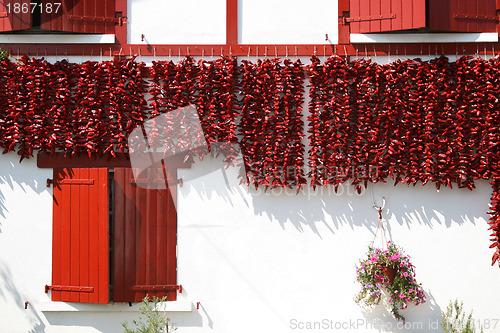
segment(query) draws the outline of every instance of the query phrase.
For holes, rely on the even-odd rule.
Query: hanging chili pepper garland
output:
[[[218,147],[217,154],[223,154],[227,162],[234,163],[236,156],[236,119],[238,115],[237,108],[237,70],[236,59],[232,57],[225,57],[212,61],[200,60],[197,65],[192,57],[187,57],[176,65],[172,61],[162,62],[154,62],[151,72],[151,112],[153,116],[168,112],[176,112],[175,109],[191,104],[196,105],[200,122],[203,129],[204,138],[211,148]],[[201,160],[208,151],[202,147],[202,142],[192,144],[194,146],[198,145],[198,149],[193,149],[188,152],[191,156],[198,155]],[[185,119],[183,126],[189,126],[192,130],[185,130],[186,134],[196,132],[195,126],[199,126],[198,119]],[[175,131],[177,136],[181,135],[176,128],[167,126],[163,131],[170,132]],[[158,122],[149,131],[153,133],[159,130]],[[167,147],[174,146],[174,142],[165,142]],[[161,138],[168,140],[169,135],[165,135]],[[187,142],[192,138],[180,138]]]
[[[241,121],[239,125],[239,132],[242,137],[241,144],[247,172],[247,184],[252,183],[257,189],[259,185],[264,185],[266,189],[280,187],[297,187],[297,191],[307,182],[304,176],[303,165],[303,158],[304,146],[302,142],[303,132],[302,110],[304,73],[301,67],[300,60],[294,63],[288,59],[281,62],[280,58],[259,60],[254,64],[246,60],[242,61],[242,74],[240,94],[243,98],[241,105]]]

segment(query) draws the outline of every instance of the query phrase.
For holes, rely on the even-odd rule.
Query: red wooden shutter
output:
[[[496,0],[444,0],[440,1],[429,1],[429,27],[431,30],[442,31],[465,32],[496,32],[496,26],[498,22],[498,18],[496,12]]]
[[[174,204],[175,193],[171,193],[169,189],[145,189],[137,186],[134,179],[132,169],[115,168],[114,182],[115,194],[114,205],[113,260],[113,284],[114,288],[113,301],[118,302],[140,302],[146,295],[162,297],[167,295],[167,300],[176,300],[176,253],[177,231],[177,216]]]
[[[41,17],[41,29],[45,30],[87,33],[114,34],[115,18],[115,0],[60,0],[62,5],[59,11],[50,13],[46,11],[42,12]]]
[[[52,301],[61,301],[97,303],[109,303],[109,257],[108,210],[108,174],[107,169],[54,169],[53,192],[53,226],[52,287]]]
[[[346,19],[350,26],[350,33],[364,33],[379,32],[401,30],[418,29],[426,27],[426,0],[350,0],[350,16]]]
[[[30,29],[32,24],[32,18],[30,8],[30,1],[22,0],[5,0],[0,2],[0,32],[12,31]],[[28,9],[27,11],[22,9]]]

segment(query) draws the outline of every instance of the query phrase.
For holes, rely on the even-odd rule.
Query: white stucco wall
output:
[[[433,329],[451,298],[463,299],[468,310],[473,308],[476,319],[491,320],[491,328],[484,332],[498,332],[500,323],[493,329],[500,304],[498,286],[500,269],[490,266],[490,253],[486,220],[491,189],[486,181],[477,182],[477,190],[449,189],[437,190],[430,185],[423,187],[408,187],[404,185],[377,184],[359,196],[346,186],[338,195],[323,188],[320,192],[305,191],[298,195],[279,191],[264,193],[239,184],[234,170],[228,169],[224,178],[219,161],[208,159],[194,165],[192,169],[179,171],[179,176],[189,179],[178,193],[178,281],[185,288],[177,303],[192,302],[192,311],[175,311],[167,313],[178,326],[178,332],[307,332],[350,331],[335,328],[335,324],[357,328],[361,332],[380,332],[368,320],[389,326],[397,324],[383,306],[372,312],[363,312],[352,300],[359,287],[355,284],[355,263],[363,255],[376,227],[377,215],[372,208],[371,191],[378,204],[384,196],[387,201],[385,216],[392,239],[404,247],[415,263],[418,281],[422,283],[428,298],[428,303],[405,310],[408,327],[423,329],[383,329],[382,332],[441,332]],[[1,332],[122,332],[120,322],[134,319],[138,312],[130,312],[128,306],[72,306],[83,311],[73,311],[60,307],[51,308],[42,287],[51,281],[51,189],[45,187],[45,180],[52,175],[50,170],[37,168],[34,159],[18,163],[18,155],[9,154],[0,156],[0,315],[3,319]],[[306,330],[294,329],[309,322],[322,322],[330,329]],[[24,310],[24,301],[30,301],[29,310]]]

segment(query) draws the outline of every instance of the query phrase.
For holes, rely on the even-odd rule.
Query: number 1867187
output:
[[[24,13],[24,14],[37,12],[50,14],[53,13],[58,13],[61,8],[61,2],[53,2],[55,3],[49,2],[44,4],[40,3],[20,3],[16,2],[14,3],[9,3],[5,5],[8,13],[12,13],[17,14]]]

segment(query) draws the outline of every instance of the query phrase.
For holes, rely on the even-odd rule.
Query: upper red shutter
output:
[[[420,0],[349,0],[350,7],[349,16],[346,20],[350,25],[350,33],[369,33],[417,29],[433,31],[472,32],[495,32],[498,21],[496,11],[496,0],[434,0],[430,1]]]
[[[426,17],[425,13],[426,7],[426,0],[350,0],[350,14],[346,21],[350,23],[350,33],[364,33],[403,30],[424,28],[426,25]]]
[[[30,29],[32,24],[32,19],[31,12],[29,8],[30,1],[22,0],[5,0],[0,2],[0,32],[12,31]],[[28,9],[27,11],[23,9]]]
[[[496,0],[444,0],[440,1],[429,1],[429,27],[431,30],[442,31],[465,32],[496,32],[496,26],[498,22],[498,18],[496,12]]]
[[[137,186],[131,168],[115,168],[114,183],[114,198],[113,262],[113,285],[114,289],[113,300],[117,302],[140,302],[146,295],[162,297],[167,295],[167,300],[176,300],[176,253],[177,231],[177,216],[174,202],[176,194],[167,189],[145,189]]]
[[[109,275],[108,176],[107,169],[78,169],[54,169],[53,192],[53,230],[52,281],[52,301],[58,301],[100,303],[109,303]]]
[[[115,0],[60,0],[62,6],[58,12],[47,13],[47,11],[41,13],[41,23],[40,28],[44,30],[73,32],[84,33],[114,34],[115,18]]]

